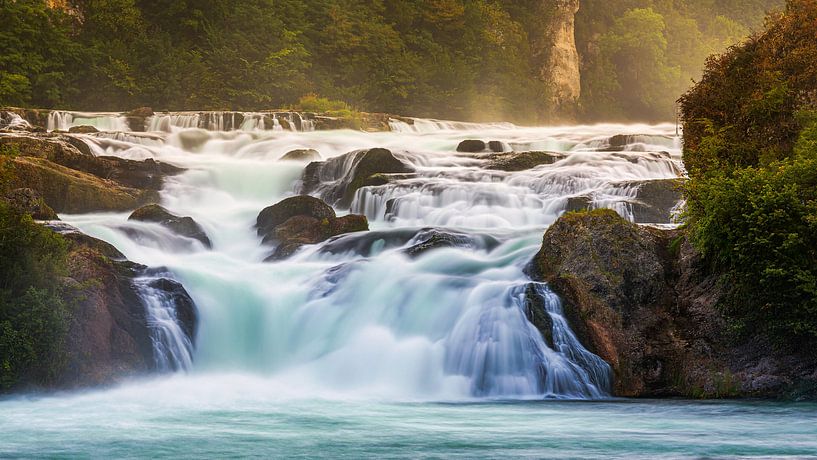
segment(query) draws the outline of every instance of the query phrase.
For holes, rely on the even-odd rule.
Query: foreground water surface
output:
[[[714,457],[817,458],[817,407],[813,404],[717,401],[708,402],[663,400],[390,402],[342,398],[332,395],[299,394],[298,388],[248,376],[177,377],[139,383],[106,391],[39,398],[19,398],[0,402],[0,457],[98,458],[157,457],[212,458],[240,457],[379,458],[432,458],[517,457],[540,458],[710,458]]]

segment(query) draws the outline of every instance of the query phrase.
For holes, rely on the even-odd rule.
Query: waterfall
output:
[[[193,365],[193,345],[189,336],[183,330],[177,315],[175,299],[168,293],[157,288],[154,284],[158,279],[151,277],[136,279],[135,283],[146,309],[146,315],[154,350],[154,355],[156,367],[159,371],[189,371]]]
[[[405,132],[369,133],[344,130],[309,133],[308,119],[292,112],[223,114],[205,120],[197,114],[157,114],[150,124],[161,128],[149,133],[104,133],[82,137],[97,153],[135,159],[153,158],[187,168],[185,173],[168,178],[161,193],[161,204],[177,215],[191,216],[206,231],[214,246],[210,250],[157,224],[127,221],[127,214],[96,214],[60,217],[89,234],[107,240],[134,262],[168,269],[196,302],[199,320],[194,350],[164,292],[152,286],[150,276],[139,283],[153,333],[158,367],[224,376],[248,374],[306,393],[370,398],[440,400],[482,398],[604,398],[611,389],[610,367],[585,347],[572,331],[558,297],[544,284],[531,282],[524,270],[542,243],[542,231],[568,209],[609,207],[635,222],[644,205],[670,213],[679,204],[671,193],[659,200],[649,194],[664,193],[656,184],[683,176],[672,126],[620,125],[538,128],[428,121],[436,127],[422,133],[423,126]],[[335,196],[354,181],[352,174],[364,150],[385,147],[414,172],[392,175],[383,183],[357,189],[349,210],[369,216],[371,231],[344,235],[302,249],[287,259],[273,263],[262,262],[274,248],[262,244],[253,227],[258,211],[298,191],[306,164],[276,161],[291,149],[316,149],[326,161],[317,171],[317,195]],[[556,152],[552,161],[519,172],[488,169],[493,154],[456,152],[463,139],[497,140],[510,155],[539,149]]]
[[[49,113],[47,121],[47,131],[59,130],[66,131],[75,126],[92,126],[101,131],[124,132],[130,130],[126,117],[118,113],[93,113],[60,111],[53,111]]]

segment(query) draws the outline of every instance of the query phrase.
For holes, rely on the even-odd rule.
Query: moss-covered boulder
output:
[[[174,166],[149,159],[142,161],[131,160],[114,157],[98,157],[91,155],[88,146],[77,137],[49,133],[45,134],[13,135],[0,136],[0,149],[3,153],[0,160],[10,166],[8,188],[29,188],[35,190],[51,208],[58,212],[75,213],[102,211],[120,211],[129,210],[151,201],[156,201],[165,177],[184,171]]]
[[[31,215],[33,219],[40,220],[59,220],[56,212],[48,206],[40,195],[35,190],[28,188],[20,188],[11,190],[6,193],[4,198],[13,208],[19,212]]]
[[[59,165],[42,158],[26,157],[18,157],[10,160],[13,172],[11,183],[13,188],[29,188],[37,191],[51,208],[60,213],[83,213],[103,211],[123,211],[133,209],[145,203],[158,200],[158,192],[154,190],[142,190],[122,186],[113,181],[100,178],[96,176]]]
[[[206,248],[212,248],[212,243],[204,230],[195,220],[188,216],[181,217],[171,213],[168,210],[157,204],[148,204],[137,209],[129,216],[128,220],[157,223],[171,230],[176,234],[200,241]]]
[[[670,391],[679,375],[683,374],[686,345],[673,316],[674,294],[668,275],[672,270],[672,264],[668,256],[669,234],[631,224],[611,210],[600,209],[587,212],[569,213],[560,218],[545,234],[541,249],[532,262],[530,269],[535,279],[548,282],[565,302],[565,313],[571,325],[585,345],[608,362],[614,371],[614,392],[621,396],[655,395]]]
[[[715,306],[725,290],[718,277],[688,243],[682,230],[665,230],[629,223],[610,209],[565,214],[545,232],[541,249],[530,263],[528,271],[535,280],[546,282],[563,298],[565,316],[583,344],[610,364],[614,373],[614,393],[619,396],[671,396],[706,397],[751,396],[778,397],[806,382],[817,382],[817,376],[813,376],[817,358],[806,353],[774,351],[763,336],[756,336],[744,341],[736,341],[728,333],[727,322]],[[530,320],[537,326],[535,316]]]

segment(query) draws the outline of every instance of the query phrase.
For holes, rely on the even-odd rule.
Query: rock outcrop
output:
[[[318,243],[341,234],[368,230],[368,222],[365,216],[352,214],[338,218],[331,206],[316,198],[306,195],[301,195],[288,198],[261,211],[257,219],[256,227],[259,235],[263,236],[262,243],[275,245],[275,251],[266,259],[269,261],[282,259],[290,256],[304,245]]]
[[[113,157],[95,157],[81,140],[67,135],[48,134],[0,135],[0,147],[10,154],[0,160],[11,165],[10,188],[27,188],[35,190],[55,212],[76,213],[103,211],[123,211],[133,209],[143,204],[158,201],[158,192],[161,188],[165,176],[180,173],[182,169],[152,160],[137,161]]]
[[[494,154],[486,156],[483,159],[487,160],[483,167],[488,169],[512,172],[530,169],[540,165],[551,164],[565,157],[559,153],[540,151],[528,151],[526,152],[511,152]]]
[[[557,115],[566,116],[573,114],[581,92],[580,67],[580,62],[575,40],[575,16],[580,6],[579,0],[549,0],[541,2],[547,4],[546,9],[550,20],[542,36],[532,42],[532,50],[535,60],[541,63],[540,70],[540,77],[548,89]]]
[[[614,391],[616,395],[640,397],[657,396],[725,397],[736,396],[780,396],[799,386],[817,388],[817,358],[804,354],[795,356],[773,352],[762,337],[736,345],[728,335],[727,322],[715,308],[724,288],[716,275],[709,272],[680,230],[661,230],[629,223],[609,209],[566,214],[545,232],[542,247],[528,268],[534,279],[547,282],[563,298],[566,316],[582,342],[611,365],[614,372]]]
[[[83,234],[66,225],[54,226],[69,242],[69,274],[63,281],[69,302],[73,305],[69,328],[65,339],[66,367],[49,385],[58,388],[75,388],[115,383],[125,378],[157,370],[150,327],[147,321],[146,307],[139,295],[135,280],[150,272],[146,267],[130,262],[111,245]],[[151,281],[157,289],[163,290],[173,301],[182,328],[194,341],[197,323],[195,304],[181,285],[169,278],[156,278]]]
[[[157,223],[169,229],[179,235],[199,241],[207,248],[212,248],[211,241],[202,227],[192,218],[188,216],[181,217],[171,213],[168,210],[157,204],[151,204],[140,207],[129,216],[128,220]]]
[[[392,174],[404,174],[414,172],[413,168],[395,156],[391,151],[381,148],[355,151],[331,159],[324,162],[312,162],[305,168],[302,179],[301,194],[317,194],[328,203],[341,208],[348,208],[352,203],[355,193],[359,188],[367,186],[382,185],[384,176]]]

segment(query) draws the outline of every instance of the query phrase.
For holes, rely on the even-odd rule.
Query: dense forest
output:
[[[817,0],[789,0],[785,15],[772,18],[763,33],[709,60],[702,81],[680,99],[684,120],[684,160],[690,179],[686,187],[688,227],[693,240],[715,270],[724,274],[724,284],[730,287],[730,295],[720,305],[731,316],[736,331],[746,334],[768,333],[782,345],[808,347],[817,341],[817,164]]]
[[[575,34],[581,62],[582,97],[568,113],[555,113],[548,84],[542,81],[542,67],[547,61],[549,24],[562,2],[547,0],[317,0],[313,1],[273,0],[224,1],[94,0],[59,1],[29,0],[0,0],[0,104],[86,110],[123,110],[143,105],[159,109],[259,109],[288,106],[307,94],[316,94],[345,102],[360,110],[457,119],[501,119],[524,123],[548,121],[566,115],[585,120],[671,120],[674,116],[674,101],[699,74],[706,56],[726,48],[761,25],[766,10],[781,6],[782,0],[723,1],[705,0],[587,0],[580,2]]]

